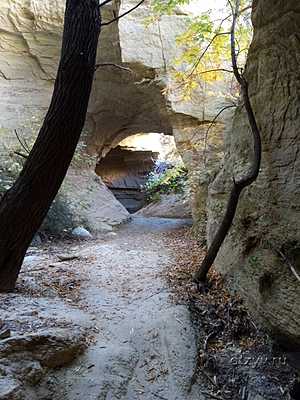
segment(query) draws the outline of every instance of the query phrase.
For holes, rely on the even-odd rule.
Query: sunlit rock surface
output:
[[[106,154],[123,139],[136,133],[161,132],[174,135],[178,148],[192,176],[192,195],[193,215],[196,221],[204,218],[208,183],[219,173],[210,188],[208,212],[208,235],[210,241],[223,212],[233,174],[243,173],[246,169],[251,139],[246,117],[241,110],[237,111],[231,135],[227,137],[225,164],[220,174],[216,167],[222,159],[222,125],[214,142],[206,145],[207,124],[224,104],[224,88],[217,84],[203,92],[196,92],[190,102],[182,102],[172,78],[172,70],[178,51],[175,42],[176,35],[185,29],[186,15],[166,16],[148,27],[144,19],[150,14],[147,3],[125,18],[102,29],[99,47],[98,64],[85,131],[76,156],[64,185],[45,223],[49,230],[61,230],[81,226],[96,232],[127,220],[129,214],[111,195],[94,172],[97,159]],[[217,267],[232,280],[232,286],[240,290],[255,315],[285,343],[300,343],[300,286],[289,265],[278,256],[278,250],[287,256],[298,272],[300,261],[299,228],[300,196],[299,173],[299,53],[300,4],[298,0],[254,0],[255,33],[249,56],[246,75],[249,82],[251,98],[263,137],[263,158],[262,171],[256,184],[244,193],[236,221],[217,261]],[[0,0],[0,193],[8,189],[21,167],[24,158],[14,155],[14,150],[26,152],[13,133],[16,128],[25,147],[30,147],[49,103],[59,58],[64,4],[63,0]],[[120,7],[115,3],[103,8],[103,20],[110,21],[118,11],[123,12],[137,3],[125,0]]]
[[[167,195],[160,195],[160,198],[156,201],[147,205],[143,208],[137,212],[137,214],[146,217],[173,218],[182,219],[191,219],[191,209],[189,200],[186,195],[182,194],[171,194]]]
[[[112,213],[104,205],[115,201],[111,197],[110,202],[100,203],[101,197],[95,193],[104,189],[96,175],[92,176],[96,162],[96,158],[106,154],[123,139],[136,133],[159,132],[172,135],[175,130],[190,129],[194,132],[202,122],[212,119],[224,98],[224,90],[218,85],[203,93],[198,90],[189,102],[183,102],[173,80],[174,61],[180,52],[175,43],[177,35],[184,31],[187,20],[187,15],[164,16],[158,23],[146,24],[146,19],[149,15],[149,5],[147,2],[133,13],[116,23],[103,27],[99,43],[98,64],[84,135],[78,151],[79,157],[84,158],[84,162],[75,163],[67,179],[67,186],[72,186],[72,207],[69,206],[69,196],[63,187],[47,222],[47,227],[56,231],[60,216],[59,209],[70,219],[66,227],[84,225],[90,230],[101,229],[91,222],[95,216],[97,220],[113,225],[128,218],[128,214],[116,204],[113,206],[115,217],[111,220],[105,216]],[[31,146],[49,104],[59,59],[64,7],[64,1],[60,0],[21,0],[12,0],[8,3],[0,0],[0,87],[1,91],[0,106],[0,143],[1,147],[0,162],[0,192],[6,190],[11,184],[25,159],[14,154],[15,149],[22,153],[26,152],[13,133],[16,128],[22,142]],[[103,20],[108,21],[114,18],[114,13],[122,13],[136,4],[132,1],[123,1],[119,11],[119,3],[113,3],[103,8]],[[88,211],[81,204],[81,196],[77,190],[77,174],[83,186],[79,189],[85,194],[92,188],[88,202],[94,205],[90,215],[86,218]],[[81,174],[90,176],[90,180],[80,178]],[[73,206],[77,202],[76,214]],[[86,173],[82,170],[87,168],[90,172]],[[107,199],[105,192],[102,197]]]

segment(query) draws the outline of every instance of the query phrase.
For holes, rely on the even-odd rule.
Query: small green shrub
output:
[[[165,171],[161,173],[152,172],[149,174],[149,178],[145,186],[146,195],[148,202],[158,201],[161,194],[182,193],[184,192],[187,184],[187,170],[184,166],[180,165]]]

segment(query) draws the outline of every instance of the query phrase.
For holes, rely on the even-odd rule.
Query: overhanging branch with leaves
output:
[[[232,64],[234,75],[241,88],[241,92],[244,104],[252,134],[253,142],[253,159],[251,167],[248,173],[237,181],[234,176],[232,179],[233,183],[226,209],[225,214],[219,227],[209,248],[206,256],[202,262],[198,270],[195,274],[194,279],[198,286],[205,282],[208,273],[214,262],[225,239],[232,225],[237,209],[242,191],[253,183],[258,178],[261,162],[261,156],[262,150],[260,130],[259,130],[249,96],[248,83],[244,75],[240,73],[237,62],[235,33],[240,7],[240,0],[236,0],[235,7],[232,6],[233,19],[230,36],[231,38],[231,52]]]

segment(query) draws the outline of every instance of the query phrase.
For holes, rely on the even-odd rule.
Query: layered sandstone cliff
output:
[[[190,102],[183,102],[180,93],[175,90],[172,74],[174,60],[181,50],[176,47],[176,36],[184,31],[188,18],[184,15],[165,16],[153,24],[146,24],[146,19],[149,15],[149,4],[146,3],[117,23],[103,27],[99,43],[98,64],[85,130],[70,172],[46,222],[47,229],[58,231],[63,227],[68,230],[79,224],[95,231],[101,230],[104,222],[113,225],[126,220],[129,214],[104,190],[99,198],[102,185],[94,173],[96,161],[125,138],[136,133],[154,132],[172,134],[179,138],[178,147],[188,163],[191,159],[186,150],[190,141],[189,135],[194,138],[202,123],[213,118],[225,96],[220,87],[215,91],[197,91]],[[8,189],[25,160],[14,154],[15,150],[25,153],[13,132],[16,128],[22,140],[31,145],[49,104],[59,58],[64,6],[64,0],[0,0],[0,7],[0,112],[0,140],[1,144],[0,165],[0,190]],[[103,8],[103,20],[108,21],[133,6],[136,2],[130,1],[114,2]],[[78,195],[78,181],[82,182]]]
[[[232,287],[236,289],[242,294],[253,313],[285,344],[300,344],[300,283],[291,269],[291,263],[300,274],[300,231],[299,227],[300,205],[300,178],[299,127],[300,121],[299,104],[300,79],[298,63],[300,55],[300,42],[298,33],[300,28],[300,3],[296,0],[275,1],[267,0],[255,0],[253,6],[254,37],[249,53],[246,70],[246,75],[249,85],[251,99],[261,132],[263,143],[263,157],[260,175],[256,183],[246,190],[243,195],[233,227],[222,249],[217,261],[217,268],[230,279]],[[251,156],[252,142],[246,115],[243,110],[237,110],[232,128],[227,134],[225,163],[224,167],[210,187],[208,209],[209,216],[208,235],[210,241],[222,214],[232,180],[232,176],[242,174],[248,169]]]
[[[206,219],[207,183],[217,174],[209,190],[208,207],[208,237],[210,241],[223,213],[233,175],[241,174],[247,169],[251,155],[251,138],[246,116],[241,108],[236,113],[232,128],[227,130],[224,166],[219,174],[217,166],[222,158],[222,126],[209,135],[213,139],[206,145],[207,124],[224,104],[224,91],[219,86],[196,92],[190,102],[182,102],[180,95],[174,88],[172,73],[175,58],[180,51],[175,44],[176,36],[185,29],[186,15],[165,16],[150,26],[144,22],[150,12],[147,3],[123,19],[103,28],[100,40],[97,70],[85,130],[71,169],[45,223],[47,230],[60,232],[82,225],[94,232],[106,230],[128,219],[129,213],[111,194],[94,172],[97,161],[125,138],[137,133],[157,132],[174,135],[178,149],[190,171],[193,215],[197,223]],[[298,129],[300,116],[299,109],[299,72],[300,42],[298,33],[300,28],[300,6],[298,0],[253,0],[254,36],[247,63],[246,76],[249,83],[251,99],[263,138],[263,163],[258,181],[244,193],[233,228],[223,247],[216,263],[217,267],[231,282],[231,286],[240,291],[251,309],[261,322],[286,343],[300,344],[300,284],[291,269],[291,263],[299,274],[300,258],[299,217],[300,213],[299,146]],[[64,0],[0,0],[0,193],[9,188],[22,165],[22,157],[15,155],[13,151],[25,152],[14,134],[15,128],[23,141],[30,147],[49,104],[59,58],[64,6]],[[131,1],[115,2],[103,8],[103,21],[109,21],[116,13],[125,11],[135,4]]]

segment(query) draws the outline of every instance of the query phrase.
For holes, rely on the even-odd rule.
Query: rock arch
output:
[[[60,232],[80,224],[96,232],[122,222],[128,218],[127,212],[118,204],[114,204],[111,209],[107,209],[107,204],[113,204],[112,198],[108,196],[99,178],[94,173],[95,162],[123,139],[133,134],[141,132],[160,132],[178,137],[182,129],[186,131],[200,127],[204,121],[209,121],[215,114],[219,102],[223,100],[223,94],[209,98],[204,93],[199,91],[190,102],[182,102],[179,95],[169,90],[173,84],[172,71],[175,58],[180,50],[175,43],[176,36],[184,30],[187,20],[185,15],[164,16],[156,23],[146,26],[145,21],[150,12],[147,3],[116,23],[103,27],[100,39],[97,70],[84,134],[67,177],[45,223],[45,228],[54,232]],[[47,1],[43,0],[21,2],[13,0],[8,4],[0,2],[0,15],[6,24],[0,35],[3,45],[0,51],[0,88],[3,95],[0,101],[1,115],[0,119],[1,129],[0,140],[10,151],[19,146],[12,131],[18,127],[29,142],[33,140],[41,119],[46,111],[51,93],[60,51],[60,44],[64,7],[64,0]],[[105,21],[112,19],[116,13],[121,12],[136,4],[131,0],[124,2],[114,2],[103,8],[103,17]],[[1,154],[0,164],[3,164],[7,154]],[[10,165],[16,161],[13,157],[6,162]],[[8,174],[10,179],[10,172],[4,171],[1,175]],[[107,215],[116,215],[108,219]]]

